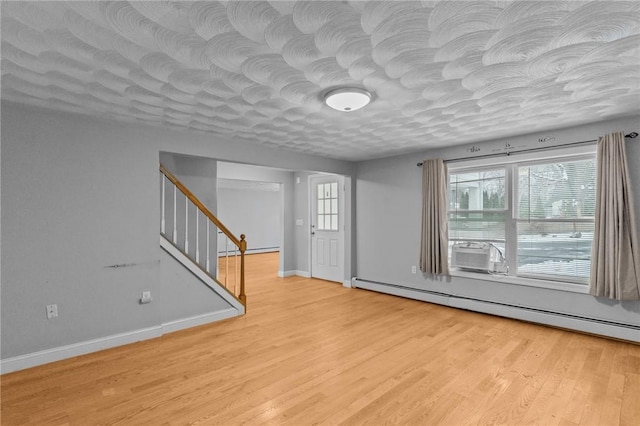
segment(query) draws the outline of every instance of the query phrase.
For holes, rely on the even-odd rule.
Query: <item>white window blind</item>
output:
[[[519,165],[517,169],[518,180],[517,227],[517,259],[518,275],[551,278],[567,278],[572,281],[586,281],[589,277],[591,246],[594,228],[595,192],[595,157],[573,161],[567,160]]]

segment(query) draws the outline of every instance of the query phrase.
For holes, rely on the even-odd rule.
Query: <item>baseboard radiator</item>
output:
[[[640,324],[623,323],[578,315],[492,301],[403,286],[356,277],[352,279],[352,287],[364,289],[462,309],[547,325],[624,340],[640,344]]]

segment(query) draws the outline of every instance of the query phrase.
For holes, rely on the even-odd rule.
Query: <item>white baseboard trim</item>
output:
[[[343,287],[350,288],[352,287],[352,281],[350,280],[344,280],[343,283]]]
[[[307,271],[294,270],[291,270],[287,271],[278,271],[278,277],[301,276],[299,277],[310,278],[311,274]]]
[[[241,314],[237,309],[229,308],[224,310],[183,319],[168,322],[162,324],[162,330],[163,334],[167,334],[189,328],[211,323],[241,315]]]
[[[150,339],[156,338],[166,334],[185,329],[218,321],[240,315],[236,309],[230,308],[224,310],[172,321],[156,326],[85,341],[0,360],[0,374],[5,374],[74,357]]]
[[[1,374],[4,374],[74,357],[91,353],[144,340],[155,338],[162,336],[162,326],[156,326],[114,335],[58,347],[1,360],[0,365]]]
[[[361,279],[352,279],[352,286],[355,287],[442,305],[462,309],[558,327],[593,334],[640,343],[640,327],[627,324],[623,324],[583,317],[557,312],[553,312],[521,306],[515,306],[426,291],[422,291],[402,286],[384,283],[373,282]]]

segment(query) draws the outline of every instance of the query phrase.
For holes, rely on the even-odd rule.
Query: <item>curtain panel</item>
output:
[[[422,180],[422,216],[420,258],[420,270],[425,273],[436,274],[448,274],[448,229],[447,206],[447,172],[445,162],[441,159],[431,159],[423,161]]]
[[[621,300],[640,300],[640,250],[632,196],[627,166],[624,133],[616,132],[599,138],[597,145],[597,166],[595,228],[592,249],[589,293],[595,296]]]

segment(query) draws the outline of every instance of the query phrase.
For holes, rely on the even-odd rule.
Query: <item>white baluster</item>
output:
[[[174,244],[177,244],[177,188],[174,184],[173,191],[173,227],[172,240]]]
[[[199,244],[199,212],[200,212],[198,208],[196,208],[196,234],[195,253],[195,257],[196,263],[200,263]]]
[[[210,241],[209,233],[210,235],[209,228],[209,220],[207,217],[206,226],[206,271],[210,273],[210,244],[209,239]]]
[[[225,280],[224,285],[225,283],[225,288],[228,288],[227,283],[229,275],[228,270],[229,263],[228,244],[229,240],[228,236],[226,236],[225,241]]]
[[[165,177],[163,173],[161,173],[162,184],[161,189],[161,232],[164,236],[165,232],[165,227],[166,223],[165,218]]]
[[[185,195],[185,235],[184,252],[188,254],[189,245],[188,238],[188,204],[189,200]]]
[[[238,247],[234,248],[234,285],[233,294],[236,295],[237,293],[236,288],[238,281],[238,252],[237,248]]]

